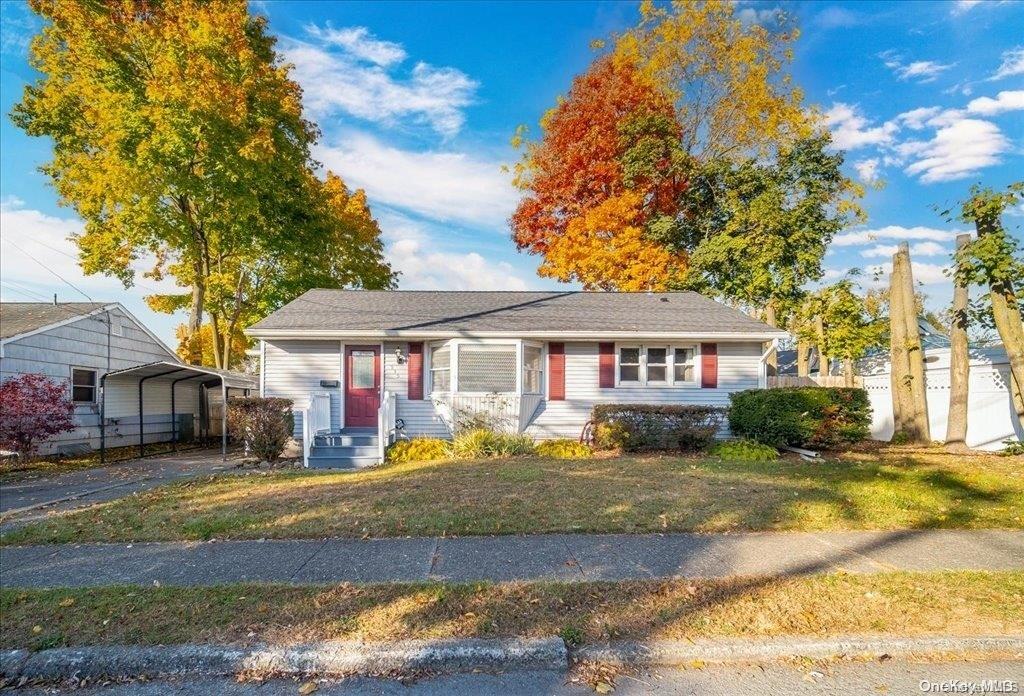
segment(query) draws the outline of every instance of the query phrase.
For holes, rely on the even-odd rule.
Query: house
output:
[[[466,414],[484,412],[507,427],[538,439],[580,436],[595,403],[701,404],[727,406],[731,392],[765,386],[765,344],[787,335],[740,312],[695,293],[377,291],[311,290],[246,330],[260,341],[261,394],[293,399],[297,411],[295,437],[301,441],[310,466],[364,466],[378,462],[395,434],[450,438],[455,422]]]
[[[257,386],[256,378],[182,364],[176,354],[119,303],[74,302],[56,303],[0,302],[0,381],[25,373],[41,374],[67,384],[74,406],[74,430],[60,434],[39,448],[42,454],[68,454],[100,448],[151,443],[192,439],[193,435],[222,435],[223,401],[230,386],[240,395]]]

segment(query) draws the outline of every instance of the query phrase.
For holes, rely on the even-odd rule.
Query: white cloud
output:
[[[404,50],[397,44],[380,41],[356,29],[320,29],[313,26],[306,28],[314,42],[286,39],[282,41],[286,60],[294,66],[293,76],[303,88],[305,106],[320,120],[342,113],[379,123],[397,122],[406,119],[425,124],[444,136],[454,136],[465,123],[463,109],[472,103],[477,83],[460,70],[449,67],[436,67],[420,61],[405,75],[394,74],[399,61],[399,52],[404,58]]]
[[[1006,4],[1007,0],[956,0],[953,4],[950,14],[954,16],[959,16],[969,11],[978,6],[989,7]]]
[[[1024,110],[1024,89],[1014,91],[1000,91],[994,99],[990,97],[980,97],[970,101],[967,108],[968,112],[988,116],[1016,110]]]
[[[86,297],[58,278],[62,277],[95,301],[121,301],[136,316],[172,346],[174,326],[181,321],[181,317],[154,313],[144,303],[143,296],[154,293],[173,293],[182,291],[170,280],[158,281],[140,278],[135,287],[126,290],[117,279],[101,275],[84,275],[77,262],[77,247],[69,238],[83,230],[83,223],[75,218],[58,217],[25,207],[24,202],[10,196],[0,203],[0,228],[3,234],[0,249],[0,290],[4,300],[17,301],[51,301],[55,292],[60,301],[87,301]],[[151,267],[152,257],[139,259],[133,266],[139,274]]]
[[[408,55],[400,44],[375,38],[366,27],[352,27],[336,29],[328,25],[322,28],[315,25],[308,25],[306,29],[309,35],[327,44],[335,45],[343,48],[354,57],[360,59],[368,61],[380,66],[389,66],[403,61]]]
[[[930,141],[908,141],[897,146],[897,153],[912,162],[903,170],[909,175],[918,175],[923,183],[950,181],[973,176],[982,168],[1000,163],[1000,155],[1010,149],[1011,143],[994,123],[978,119],[960,118],[939,129]]]
[[[849,231],[836,236],[833,241],[834,246],[859,246],[873,243],[880,240],[890,239],[911,241],[922,240],[937,242],[946,242],[954,240],[958,234],[963,234],[963,231],[937,229],[922,226],[906,227],[895,225],[891,225],[880,228]]]
[[[910,252],[912,256],[931,256],[946,255],[950,253],[949,249],[941,244],[933,241],[925,241],[914,244],[910,246]],[[861,255],[867,258],[886,257],[890,257],[898,251],[898,245],[877,245],[861,251]]]
[[[925,285],[950,284],[950,277],[945,273],[950,266],[919,262],[912,260],[911,263],[913,280],[915,285],[920,284]],[[869,266],[866,270],[867,278],[875,278],[867,282],[875,287],[887,287],[889,283],[889,276],[893,270],[891,262]]]
[[[940,107],[921,107],[899,114],[895,119],[913,130],[920,130],[924,128],[930,120],[938,115],[942,111]]]
[[[853,165],[862,181],[868,183],[874,183],[878,178],[878,172],[880,161],[878,158],[871,158],[863,160],[857,161]]]
[[[900,81],[908,81],[912,80],[919,84],[923,84],[933,82],[943,73],[955,66],[956,64],[942,64],[935,61],[913,61],[905,64],[902,57],[895,50],[887,50],[878,54],[886,66],[891,69]]]
[[[1024,74],[1024,46],[1019,46],[1003,52],[1001,56],[1001,63],[996,72],[989,78],[989,81],[997,80],[1012,76]]]
[[[400,273],[399,286],[403,289],[452,290],[529,290],[529,284],[516,274],[511,265],[505,262],[492,262],[475,252],[464,253],[426,252],[420,241],[413,239],[398,240],[388,247],[386,255],[393,268]]]
[[[862,16],[841,7],[832,6],[825,9],[817,14],[813,20],[815,24],[825,29],[853,27],[863,23],[864,19]]]
[[[880,126],[869,126],[869,121],[860,111],[857,106],[839,102],[834,104],[825,114],[825,124],[831,131],[834,145],[840,149],[848,150],[870,145],[881,145],[891,143],[899,127],[894,121],[887,122]]]
[[[433,151],[419,152],[397,149],[363,133],[348,133],[336,139],[332,144],[319,148],[315,154],[326,167],[340,174],[351,187],[365,189],[371,200],[413,212],[436,220],[505,227],[506,221],[516,205],[517,195],[508,175],[501,171],[499,162],[457,152]]]

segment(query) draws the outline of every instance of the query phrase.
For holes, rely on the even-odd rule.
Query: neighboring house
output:
[[[453,421],[465,413],[482,411],[535,438],[579,437],[596,403],[624,403],[729,405],[729,393],[765,385],[765,344],[787,335],[740,312],[695,293],[360,291],[312,290],[249,328],[246,333],[260,340],[262,395],[292,398],[297,410],[295,437],[303,441],[311,466],[361,466],[378,462],[396,424],[406,436],[451,437]]]
[[[39,374],[67,383],[74,403],[74,430],[57,436],[40,448],[43,453],[79,451],[98,447],[100,434],[100,382],[105,373],[157,361],[180,362],[174,352],[118,303],[75,302],[55,303],[2,302],[0,306],[0,380],[27,373]],[[130,434],[123,428],[114,436],[113,444],[121,444],[118,437]]]

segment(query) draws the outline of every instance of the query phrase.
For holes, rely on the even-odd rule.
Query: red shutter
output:
[[[549,400],[565,400],[565,364],[564,343],[548,343],[548,384]]]
[[[713,343],[701,343],[701,388],[717,388],[718,384],[718,365],[717,344]]]
[[[599,384],[600,388],[613,388],[615,385],[615,349],[613,343],[599,343]]]
[[[408,399],[413,400],[423,400],[423,342],[408,343],[407,376],[407,391]]]

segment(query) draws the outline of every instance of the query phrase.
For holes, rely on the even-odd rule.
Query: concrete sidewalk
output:
[[[210,585],[235,582],[318,583],[417,581],[608,580],[664,578],[716,578],[757,575],[790,576],[841,571],[871,573],[899,570],[1024,570],[1024,531],[992,530],[925,530],[814,533],[671,534],[667,535],[551,535],[490,537],[234,541],[0,547],[0,587],[98,586],[115,584]]]

